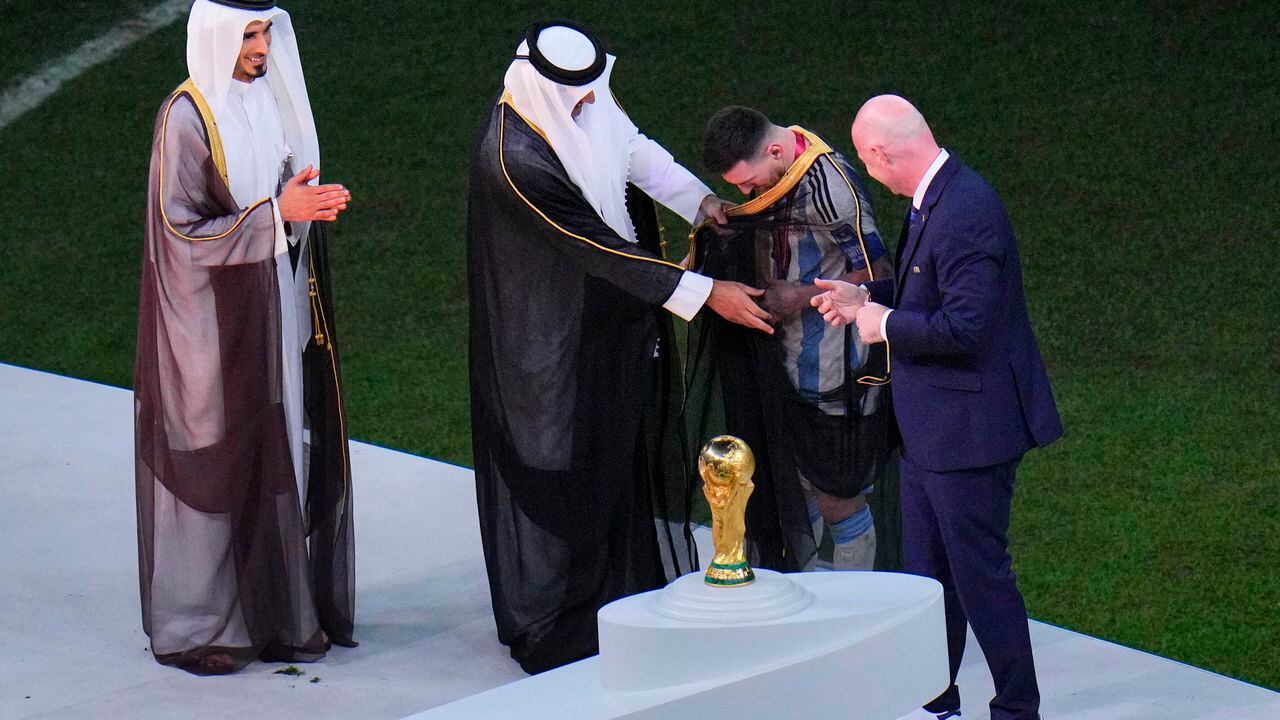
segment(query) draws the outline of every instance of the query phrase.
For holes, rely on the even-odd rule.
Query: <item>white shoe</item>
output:
[[[874,525],[862,535],[847,543],[836,545],[833,550],[832,569],[839,570],[872,570],[874,565],[877,541]]]

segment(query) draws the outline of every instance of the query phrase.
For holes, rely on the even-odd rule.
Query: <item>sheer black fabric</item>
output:
[[[802,477],[829,494],[849,498],[883,479],[890,451],[888,387],[860,384],[857,379],[868,375],[884,377],[886,358],[883,345],[874,346],[861,364],[846,351],[843,382],[834,390],[814,398],[802,397],[789,378],[778,339],[703,312],[689,327],[687,371],[687,421],[692,431],[689,453],[696,452],[697,440],[723,431],[741,438],[756,452],[756,489],[747,510],[747,557],[754,566],[784,571],[803,570],[817,552],[802,485]],[[764,288],[763,260],[774,233],[803,222],[792,215],[790,204],[794,193],[755,213],[731,215],[727,233],[718,234],[705,225],[692,234],[694,268],[711,277]],[[892,524],[884,556],[891,564],[896,556],[897,524],[895,501],[891,515],[877,516],[877,528]],[[825,413],[819,406],[839,405],[838,414]]]
[[[672,574],[690,571],[696,564],[685,519],[690,498],[687,473],[668,467],[683,460],[678,424],[679,392],[670,317],[660,307],[678,283],[682,271],[658,256],[653,202],[631,187],[627,201],[641,243],[624,241],[602,221],[569,178],[547,142],[507,104],[497,104],[480,132],[472,154],[468,214],[468,272],[470,299],[470,381],[474,460],[480,524],[498,636],[526,671],[536,673],[597,653],[596,611],[618,597],[662,587]]]
[[[345,406],[342,390],[336,318],[332,296],[327,224],[316,222],[311,224],[305,251],[312,292],[312,320],[315,333],[303,354],[304,405],[310,436],[305,518],[308,522],[308,538],[317,612],[321,626],[333,644],[354,648],[355,562],[351,474]]]
[[[156,123],[149,185],[135,377],[136,482],[142,619],[156,660],[200,674],[230,672],[257,658],[310,662],[324,656],[329,640],[352,645],[350,478],[343,421],[323,240],[314,235],[312,261],[324,289],[313,300],[313,309],[327,316],[320,324],[329,341],[307,352],[306,403],[311,422],[308,508],[304,512],[290,454],[282,394],[281,314],[274,253],[274,223],[269,201],[239,210],[213,160],[203,119],[191,99],[179,91],[167,101]]]

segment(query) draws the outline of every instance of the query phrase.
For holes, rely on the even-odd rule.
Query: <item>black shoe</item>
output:
[[[933,713],[921,708],[897,719],[900,720],[952,720],[962,718],[960,710],[954,710],[944,711],[940,713]]]

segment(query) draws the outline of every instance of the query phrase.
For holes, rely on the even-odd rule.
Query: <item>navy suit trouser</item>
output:
[[[1020,458],[989,467],[947,472],[927,471],[903,457],[900,468],[903,551],[905,571],[937,579],[943,585],[951,684],[945,692],[924,708],[936,713],[960,709],[960,694],[955,682],[966,642],[966,625],[971,626],[992,672],[996,693],[990,704],[991,720],[1037,720],[1040,701],[1025,606],[1013,573],[1007,538],[1015,475]]]

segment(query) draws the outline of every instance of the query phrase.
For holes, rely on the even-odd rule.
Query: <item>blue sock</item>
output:
[[[830,525],[834,543],[840,545],[853,541],[871,529],[873,525],[873,519],[870,506],[865,506],[861,511],[857,512],[842,520]]]

